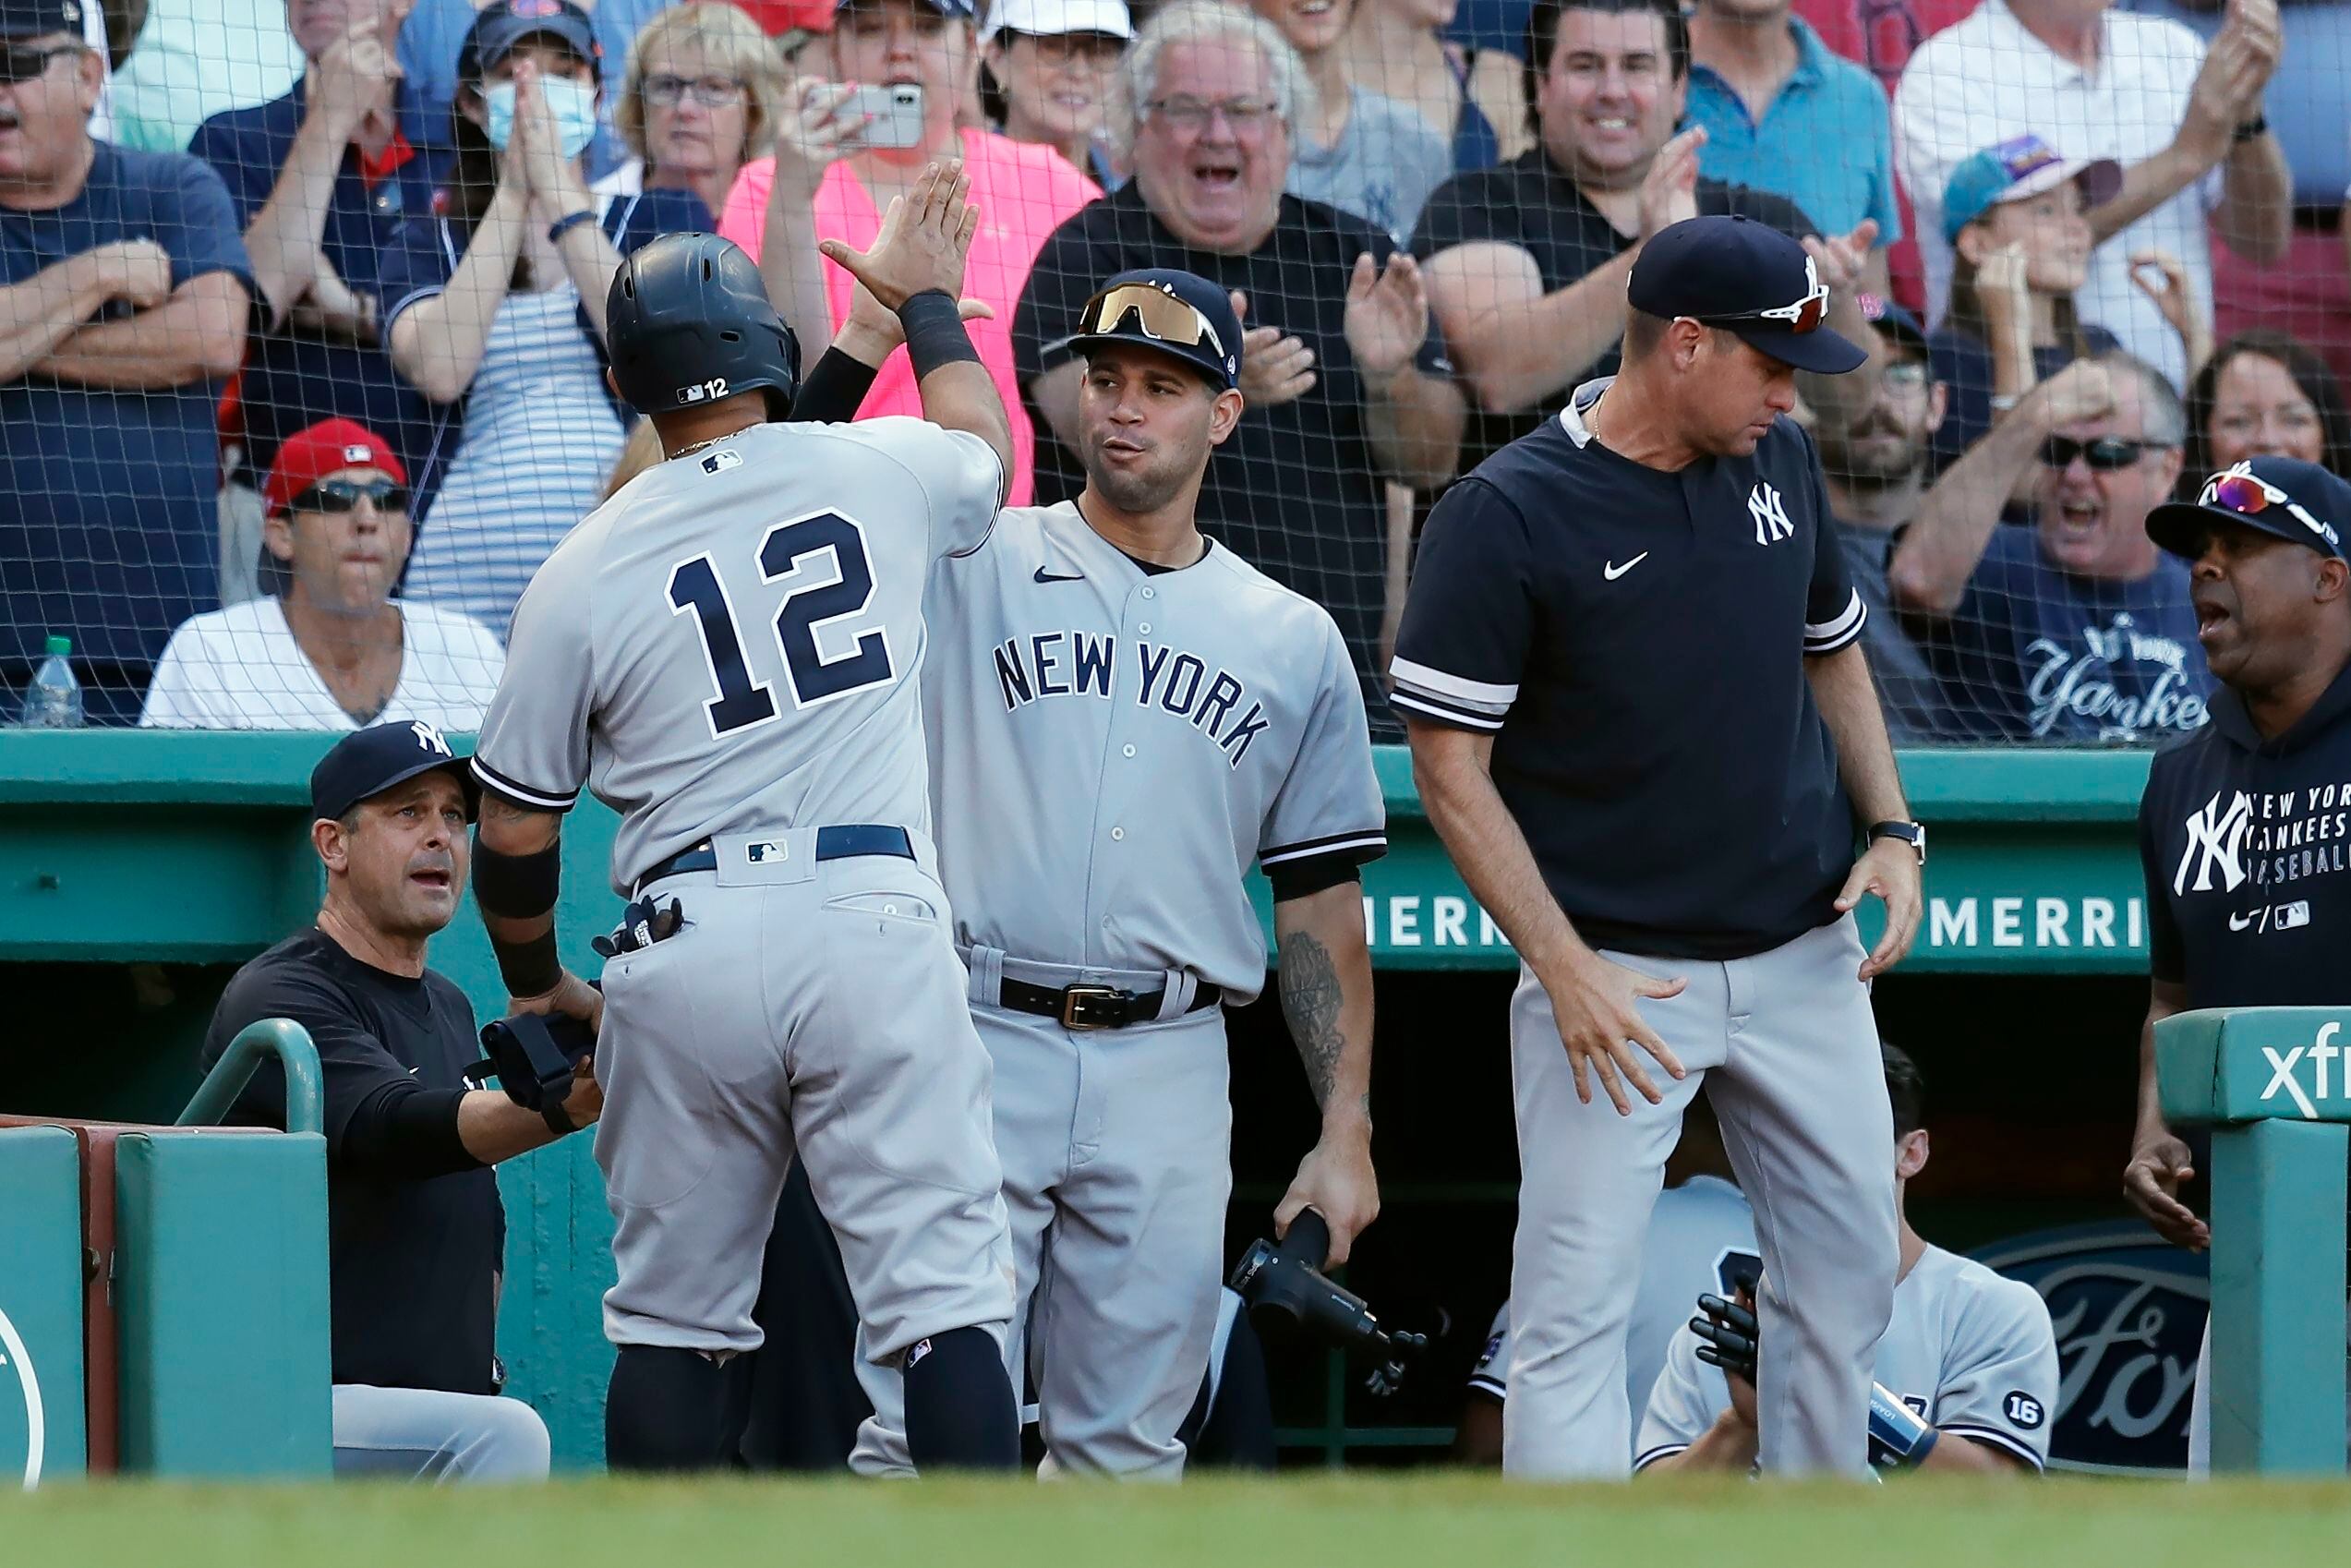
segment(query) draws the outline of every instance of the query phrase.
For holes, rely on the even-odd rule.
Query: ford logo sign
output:
[[[2207,1259],[2169,1245],[2139,1222],[2104,1222],[2040,1231],[1979,1249],[1971,1256],[2002,1274],[2034,1286],[2050,1311],[2059,1356],[2060,1381],[2050,1444],[2051,1468],[2094,1472],[2184,1470],[2193,1379],[2209,1301]]]

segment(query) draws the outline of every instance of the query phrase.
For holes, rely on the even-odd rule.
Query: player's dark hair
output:
[[[1914,1060],[1899,1046],[1881,1041],[1881,1055],[1886,1083],[1891,1104],[1895,1134],[1899,1139],[1923,1128],[1925,1088],[1923,1074]]]
[[[1670,322],[1667,319],[1636,309],[1629,309],[1627,325],[1622,343],[1620,356],[1622,362],[1632,363],[1647,357],[1658,345]]]
[[[1679,82],[1687,77],[1691,61],[1687,21],[1676,0],[1536,0],[1527,17],[1523,51],[1527,123],[1539,135],[1538,105],[1543,82],[1549,73],[1561,12],[1570,9],[1594,11],[1608,14],[1651,13],[1664,24],[1670,80]]]
[[[2212,457],[2209,430],[2220,377],[2233,361],[2249,354],[2269,358],[2283,367],[2317,412],[2321,436],[2321,464],[2337,476],[2351,475],[2351,413],[2347,413],[2341,386],[2326,360],[2285,333],[2266,328],[2238,332],[2220,346],[2194,379],[2187,396],[2188,446],[2180,481],[2180,499],[2194,501],[2206,477],[2218,467]]]

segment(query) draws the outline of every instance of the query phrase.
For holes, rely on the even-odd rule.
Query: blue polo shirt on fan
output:
[[[423,399],[399,380],[380,347],[305,331],[290,321],[271,330],[257,312],[257,327],[238,390],[244,432],[244,470],[257,488],[283,439],[324,418],[346,416],[384,436],[412,470],[422,462],[429,442],[429,411]],[[379,321],[388,302],[379,296],[380,259],[396,243],[404,218],[432,212],[434,194],[453,156],[444,130],[428,124],[420,100],[404,84],[396,89],[398,137],[373,159],[347,148],[328,203],[320,247],[325,261],[349,290],[376,300]],[[188,149],[222,175],[241,227],[249,227],[274,190],[305,116],[307,82],[298,81],[291,92],[270,103],[213,115],[199,127]]]
[[[2164,554],[2152,573],[2135,580],[2089,578],[2066,572],[2048,561],[2032,526],[2003,524],[1995,532],[1958,608],[1947,621],[1919,623],[1920,637],[1953,708],[1973,738],[2049,742],[2153,742],[2203,726],[2211,679],[2199,640],[2187,566]]]
[[[1757,120],[1738,92],[1714,69],[1694,61],[1689,70],[1685,123],[1705,127],[1708,139],[1699,153],[1701,172],[1711,179],[1777,194],[1790,199],[1827,234],[1842,235],[1872,217],[1879,223],[1878,247],[1889,247],[1903,235],[1892,163],[1890,113],[1885,89],[1869,71],[1833,54],[1809,24],[1791,15],[1788,22],[1799,54],[1796,68]]]
[[[1867,611],[1851,579],[1811,436],[1780,417],[1751,455],[1704,458],[1671,473],[1630,461],[1594,439],[1584,418],[1609,382],[1581,386],[1561,413],[1489,459],[1440,499],[1427,524],[1392,663],[1393,705],[1412,718],[1494,736],[1490,773],[1561,910],[1592,946],[1661,958],[1722,960],[1765,952],[1839,918],[1833,901],[1854,860],[1855,817],[1804,664],[1861,637]]]
[[[113,389],[53,379],[34,371],[0,384],[0,681],[20,689],[50,633],[69,635],[91,723],[135,723],[148,673],[176,624],[218,602],[218,465],[215,410],[224,383],[202,379],[176,387]],[[45,269],[112,242],[150,239],[168,252],[175,288],[211,272],[228,272],[251,292],[250,268],[232,205],[218,175],[204,163],[182,154],[133,151],[100,142],[80,194],[55,210],[24,211],[0,204],[0,285],[20,284]],[[125,320],[136,312],[117,299],[92,321]]]

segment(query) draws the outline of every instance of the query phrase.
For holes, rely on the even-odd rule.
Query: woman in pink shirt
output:
[[[964,295],[990,306],[995,317],[968,321],[972,342],[996,381],[1011,420],[1018,464],[1009,501],[1024,505],[1032,498],[1032,426],[1021,403],[1008,331],[1034,258],[1058,223],[1102,192],[1053,149],[957,126],[957,112],[971,82],[975,44],[971,0],[849,0],[839,7],[830,46],[838,85],[800,82],[778,127],[776,155],[745,164],[729,194],[719,230],[759,259],[771,295],[803,343],[826,343],[849,311],[853,285],[850,275],[817,254],[819,239],[836,239],[861,249],[872,245],[890,200],[909,188],[932,159],[961,158],[982,220],[968,258]],[[914,84],[922,89],[923,123],[917,145],[901,149],[866,148],[838,111],[857,83]],[[921,413],[914,378],[902,349],[890,357],[860,411],[862,416]]]

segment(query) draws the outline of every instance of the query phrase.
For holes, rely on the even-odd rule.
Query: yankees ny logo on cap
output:
[[[444,757],[452,756],[452,753],[440,730],[429,723],[421,720],[412,722],[410,729],[416,737],[420,749],[434,752]]]

